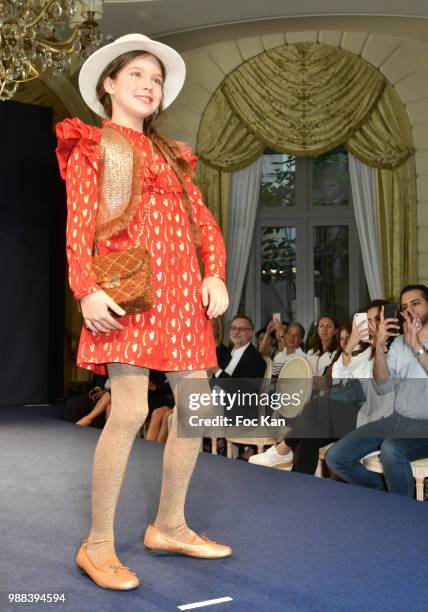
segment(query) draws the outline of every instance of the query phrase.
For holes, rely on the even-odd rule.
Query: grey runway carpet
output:
[[[192,528],[233,547],[234,555],[230,559],[209,561],[174,556],[157,556],[144,549],[142,539],[146,526],[155,516],[160,488],[162,445],[138,440],[134,445],[116,516],[117,550],[120,558],[139,575],[142,584],[136,591],[121,593],[103,590],[79,573],[74,564],[74,556],[81,539],[87,535],[90,523],[90,485],[92,456],[100,431],[34,415],[20,408],[8,409],[0,408],[0,475],[1,507],[0,610],[63,610],[71,612],[86,611],[174,611],[181,605],[227,597],[233,600],[199,609],[217,612],[296,611],[426,610],[426,569],[428,556],[426,542],[428,505],[389,494],[352,487],[344,484],[260,467],[203,453],[199,458],[188,497],[187,518]],[[8,604],[8,593],[65,593],[66,603]]]

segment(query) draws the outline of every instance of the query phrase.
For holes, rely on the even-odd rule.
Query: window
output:
[[[353,208],[346,150],[341,147],[314,158],[301,158],[266,150],[263,157],[259,204],[254,236],[254,244],[247,272],[245,287],[245,311],[253,317],[258,327],[264,325],[274,312],[280,312],[283,320],[300,320],[307,329],[321,314],[328,313],[342,323],[368,299]]]

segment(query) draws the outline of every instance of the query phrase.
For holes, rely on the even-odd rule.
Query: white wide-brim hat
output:
[[[166,71],[166,75],[163,87],[163,95],[162,102],[163,108],[168,107],[178,95],[184,84],[186,71],[184,60],[174,49],[162,43],[155,41],[144,35],[136,33],[122,36],[111,43],[102,47],[93,53],[82,65],[79,76],[79,89],[86,104],[99,116],[106,117],[103,107],[96,97],[96,85],[103,71],[109,63],[122,54],[130,51],[139,50],[151,53],[163,63]]]

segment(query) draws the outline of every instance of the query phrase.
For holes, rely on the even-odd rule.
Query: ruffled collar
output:
[[[139,140],[142,139],[147,139],[147,136],[142,132],[126,126],[113,122],[108,119],[102,119],[102,125],[105,126],[110,127],[120,132],[126,136]]]

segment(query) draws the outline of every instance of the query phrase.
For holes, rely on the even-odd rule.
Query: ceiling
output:
[[[369,16],[379,21],[379,18],[389,17],[397,22],[404,17],[417,21],[428,19],[428,2],[423,0],[347,0],[161,0],[137,0],[133,2],[121,0],[105,0],[104,16],[100,23],[101,28],[105,35],[105,42],[120,35],[133,32],[140,32],[156,38],[169,38],[174,35],[197,30],[204,30],[239,24],[259,22],[269,22],[291,18],[295,20],[304,17],[336,18]],[[421,24],[428,36],[428,22]]]

